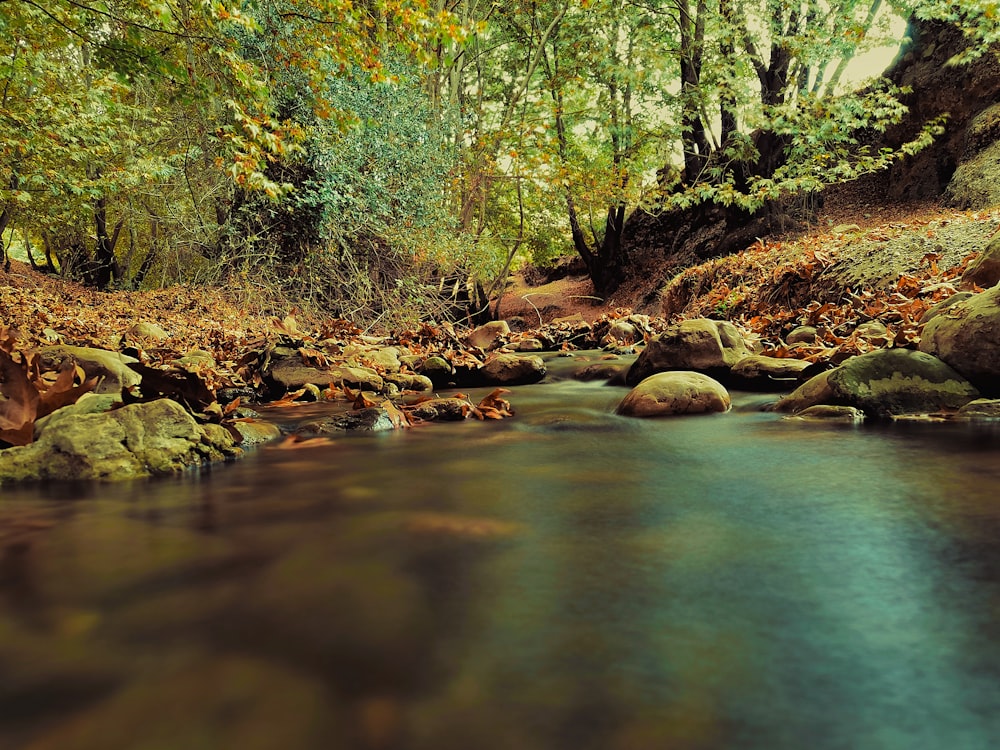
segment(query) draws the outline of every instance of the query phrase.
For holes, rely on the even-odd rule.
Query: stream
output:
[[[551,375],[540,385],[512,389],[513,419],[432,425],[294,450],[266,448],[200,476],[114,486],[57,486],[5,489],[0,496],[0,747],[54,750],[300,750],[511,750],[774,749],[986,750],[1000,739],[1000,434],[989,425],[822,425],[792,422],[759,410],[769,397],[734,392],[734,410],[718,415],[635,421],[612,414],[625,390],[564,378],[582,358],[550,358]],[[314,417],[327,407],[314,405],[270,415],[284,421]]]

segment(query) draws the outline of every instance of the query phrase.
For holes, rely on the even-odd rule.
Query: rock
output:
[[[742,359],[733,366],[731,372],[732,385],[749,390],[761,390],[766,391],[787,390],[798,384],[802,379],[801,374],[811,364],[805,361],[789,358],[778,358],[761,355],[751,355]]]
[[[434,386],[430,378],[424,375],[409,373],[393,373],[384,375],[384,380],[388,383],[396,385],[399,390],[407,390],[423,392],[432,390]]]
[[[500,339],[510,334],[511,330],[508,323],[503,320],[498,321],[491,321],[473,330],[466,336],[465,341],[468,346],[488,350],[494,347]]]
[[[818,331],[814,326],[798,326],[791,331],[785,338],[785,344],[790,345],[799,343],[814,344]]]
[[[74,360],[85,372],[88,378],[95,377],[99,380],[93,392],[100,394],[121,394],[125,389],[141,384],[141,376],[127,365],[139,361],[135,358],[107,350],[65,345],[58,345],[44,348],[38,350],[39,361],[43,369],[60,370],[68,360]]]
[[[233,422],[233,427],[240,435],[242,439],[241,445],[246,446],[252,446],[274,441],[280,438],[282,434],[280,428],[273,423],[257,419]]]
[[[436,356],[425,358],[419,369],[421,374],[429,378],[436,387],[442,386],[448,383],[452,378],[455,371],[450,362],[443,358]]]
[[[531,384],[538,382],[546,376],[546,366],[540,356],[525,356],[513,354],[497,354],[488,359],[480,371],[480,376],[485,384],[506,386]]]
[[[899,415],[932,413],[945,409],[957,409],[978,396],[978,391],[964,378],[943,362],[925,353],[902,349],[885,349],[850,358],[834,370],[817,375],[775,406],[775,410],[798,412],[815,404],[845,405],[859,408],[869,416],[883,418]]]
[[[458,398],[439,398],[420,402],[411,411],[412,415],[419,419],[426,421],[460,421],[466,419],[471,410],[469,402]]]
[[[633,343],[636,339],[637,335],[635,326],[627,320],[621,319],[617,319],[612,322],[606,335],[615,341],[620,341],[629,344]]]
[[[1000,419],[1000,399],[976,399],[966,404],[959,409],[955,416],[962,419],[977,420],[984,420],[983,421]]]
[[[971,288],[975,285],[985,289],[1000,283],[1000,235],[994,235],[993,239],[964,272],[961,279],[961,286],[965,288]]]
[[[305,365],[297,355],[273,360],[267,372],[270,379],[284,391],[295,390],[310,385],[325,387],[332,383],[343,384],[363,390],[379,392],[384,388],[384,381],[373,369],[341,365],[321,369]]]
[[[942,360],[964,376],[988,396],[1000,396],[1000,284],[953,305],[946,314],[940,314],[930,320],[923,329],[919,351],[933,355]]]
[[[0,451],[0,483],[41,480],[85,480],[114,481],[170,474],[237,455],[240,451],[231,435],[218,425],[201,426],[176,402],[166,399],[131,405],[110,412],[87,414],[79,414],[70,409],[59,410],[45,423],[34,443]]]
[[[325,417],[300,424],[295,434],[308,436],[325,435],[349,432],[379,432],[393,430],[395,426],[388,412],[380,407],[370,407],[352,411],[340,415]]]
[[[887,327],[878,321],[872,320],[857,326],[855,330],[855,334],[860,337],[868,339],[881,339],[885,341],[888,335]]]
[[[864,421],[865,417],[864,413],[855,407],[849,406],[823,405],[816,405],[808,407],[793,415],[788,415],[784,419],[797,419],[815,421],[857,424]]]
[[[626,379],[630,385],[638,383],[654,373],[673,370],[691,370],[708,372],[714,374],[726,372],[740,360],[751,354],[736,327],[727,321],[718,321],[707,319],[693,319],[670,326],[662,333],[652,338],[646,348],[631,367]]]
[[[213,356],[209,352],[198,349],[194,349],[187,352],[181,357],[173,361],[174,365],[187,370],[195,370],[203,368],[213,368],[217,366]]]
[[[974,293],[967,291],[962,291],[954,294],[950,297],[937,303],[927,310],[921,317],[919,321],[920,324],[925,324],[935,317],[944,312],[956,304],[972,297]]]
[[[593,363],[582,368],[576,371],[571,375],[573,379],[587,382],[597,380],[611,381],[613,379],[623,379],[628,370],[628,365],[612,363]]]
[[[398,373],[402,366],[399,358],[400,350],[396,347],[382,347],[367,352],[363,357],[371,367],[380,369],[386,373]]]
[[[992,208],[1000,203],[1000,104],[994,104],[978,114],[966,129],[962,159],[950,180],[945,191],[945,198],[950,205],[965,209],[979,209]]]
[[[128,329],[125,337],[127,341],[134,341],[138,339],[147,339],[155,341],[163,341],[170,338],[170,334],[157,324],[148,322],[137,322]]]
[[[66,406],[36,421],[34,428],[34,435],[36,440],[49,421],[57,414],[63,415],[59,418],[65,418],[71,415],[77,415],[94,414],[106,412],[122,402],[121,398],[115,393],[101,394],[91,392],[83,394],[75,403]]]
[[[730,408],[731,402],[728,392],[719,382],[701,373],[686,371],[669,371],[655,374],[643,380],[622,400],[616,411],[620,415],[638,417],[652,417],[685,414],[724,412]]]
[[[771,410],[780,412],[795,413],[817,404],[830,403],[835,399],[835,395],[827,380],[832,371],[824,371],[814,376],[798,387],[789,395],[781,399],[772,406]]]
[[[545,348],[544,344],[538,338],[527,338],[518,342],[516,349],[520,352],[532,352],[543,351]]]

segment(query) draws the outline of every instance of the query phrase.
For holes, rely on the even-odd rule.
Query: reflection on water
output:
[[[511,397],[519,416],[506,422],[441,425],[292,452],[270,449],[201,478],[118,487],[4,491],[0,511],[0,746],[54,749],[174,748],[631,749],[649,748],[988,748],[1000,737],[1000,441],[989,431],[947,426],[845,427],[792,424],[755,410],[762,398],[744,395],[731,414],[657,421],[626,420],[611,413],[623,391],[565,381],[521,389]]]

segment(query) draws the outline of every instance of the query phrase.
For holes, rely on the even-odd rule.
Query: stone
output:
[[[173,364],[187,370],[197,370],[203,368],[216,368],[216,363],[213,356],[208,351],[197,349],[192,349],[179,358],[174,360]]]
[[[297,355],[273,360],[267,374],[272,381],[284,391],[291,391],[310,385],[325,387],[332,383],[343,384],[362,390],[380,392],[384,386],[384,381],[373,369],[343,365],[324,368],[318,368],[306,365]]]
[[[420,402],[411,410],[412,416],[425,421],[460,421],[466,419],[471,410],[469,402],[458,398],[438,398]]]
[[[242,440],[241,445],[247,447],[271,442],[280,438],[282,433],[279,427],[273,423],[257,419],[250,419],[233,422],[233,427],[240,435]]]
[[[64,418],[70,415],[80,415],[100,413],[106,412],[115,406],[122,403],[121,399],[116,393],[100,394],[91,392],[84,394],[75,402],[37,420],[34,426],[35,440],[39,436],[47,423],[57,414],[63,415],[59,418]]]
[[[483,383],[490,385],[508,386],[533,384],[538,382],[546,376],[546,365],[540,356],[528,356],[513,354],[497,354],[488,359],[481,369],[480,374]]]
[[[137,322],[130,327],[126,334],[126,340],[131,341],[138,339],[147,339],[157,341],[163,341],[170,338],[170,334],[157,324],[149,322]]]
[[[955,415],[957,418],[977,421],[980,420],[987,421],[1000,419],[1000,399],[976,399],[966,404],[959,409]]]
[[[923,414],[959,408],[980,395],[974,386],[944,362],[925,353],[902,349],[885,349],[850,358],[833,370],[817,375],[775,406],[775,410],[798,412],[810,406],[821,404],[854,406],[870,417],[885,418],[907,414]]]
[[[376,432],[389,431],[395,429],[395,424],[387,411],[380,407],[368,407],[342,414],[309,421],[299,425],[296,434],[307,436],[325,435],[349,432]]]
[[[129,367],[129,363],[137,363],[138,359],[115,352],[99,349],[66,345],[58,345],[38,349],[39,362],[43,369],[57,370],[62,368],[68,360],[73,360],[81,367],[89,378],[99,378],[94,392],[100,394],[121,394],[123,390],[140,385],[142,377]]]
[[[731,407],[731,399],[725,388],[717,381],[704,374],[690,371],[669,371],[655,374],[643,380],[629,392],[619,405],[616,411],[619,415],[637,417],[651,417],[719,412],[726,412]]]
[[[865,418],[864,412],[852,406],[842,406],[821,404],[808,407],[792,415],[788,415],[784,419],[796,419],[800,420],[855,424],[863,422]]]
[[[828,379],[831,371],[825,371],[815,375],[797,388],[790,394],[781,399],[772,406],[771,410],[781,412],[796,413],[804,409],[817,404],[830,403],[836,397],[829,384]]]
[[[399,358],[400,350],[396,347],[382,347],[370,351],[365,354],[363,358],[369,366],[385,373],[398,373],[402,366]]]
[[[788,390],[799,384],[803,371],[810,366],[809,362],[791,358],[779,358],[753,354],[742,359],[733,366],[731,372],[731,386],[758,391]]]
[[[406,390],[422,392],[431,391],[434,387],[430,378],[424,375],[412,373],[389,373],[384,376],[385,383],[391,383],[397,386],[398,390]]]
[[[218,425],[202,426],[179,404],[166,398],[150,402],[133,404],[109,412],[80,414],[69,408],[56,411],[44,425],[33,443],[0,451],[0,483],[42,480],[84,480],[113,481],[171,474],[239,455],[240,451],[231,435]]]
[[[465,341],[468,346],[488,350],[495,347],[502,339],[511,333],[510,325],[504,320],[491,321],[480,326],[472,331],[466,336]]]
[[[729,371],[737,362],[751,354],[737,329],[727,321],[717,321],[704,318],[684,321],[669,327],[662,333],[652,338],[646,348],[633,364],[625,380],[631,385],[637,384],[653,373],[674,370],[693,370],[715,374]]]
[[[994,286],[1000,283],[1000,235],[994,235],[992,240],[973,262],[969,266],[963,274],[961,280],[961,286],[968,289],[976,286],[986,289]]]
[[[1000,397],[1000,285],[951,306],[946,313],[937,315],[924,326],[919,351],[933,355],[949,365],[979,388],[983,395]]]
[[[621,319],[616,319],[611,324],[608,330],[607,336],[614,340],[630,344],[636,341],[637,337],[636,327],[627,320]]]
[[[857,326],[854,333],[859,337],[870,339],[879,339],[886,340],[888,333],[886,326],[878,321],[872,320]]]
[[[810,344],[814,344],[818,332],[815,326],[798,326],[791,331],[785,338],[785,344],[790,345],[801,343]]]
[[[544,344],[538,338],[528,338],[520,341],[516,347],[517,351],[522,352],[534,352],[543,351],[545,348]]]
[[[429,378],[437,388],[448,383],[453,376],[455,371],[450,362],[442,357],[432,356],[425,359],[420,366],[420,374]]]
[[[573,379],[586,382],[597,380],[611,381],[613,379],[622,379],[628,369],[628,365],[612,363],[593,363],[575,371],[572,375]]]
[[[919,321],[921,325],[928,323],[930,320],[946,311],[954,305],[970,298],[974,296],[972,292],[966,291],[958,292],[947,298],[937,303],[927,310],[921,317]]]

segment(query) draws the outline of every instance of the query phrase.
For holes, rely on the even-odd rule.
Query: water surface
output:
[[[611,750],[641,748],[990,748],[1000,735],[1000,441],[991,429],[934,424],[861,427],[797,424],[757,410],[765,397],[738,393],[730,414],[662,420],[629,420],[612,414],[623,390],[557,379],[512,394],[517,416],[503,422],[438,425],[300,450],[267,449],[201,477],[119,486],[4,490],[0,507],[0,748],[330,748]]]

